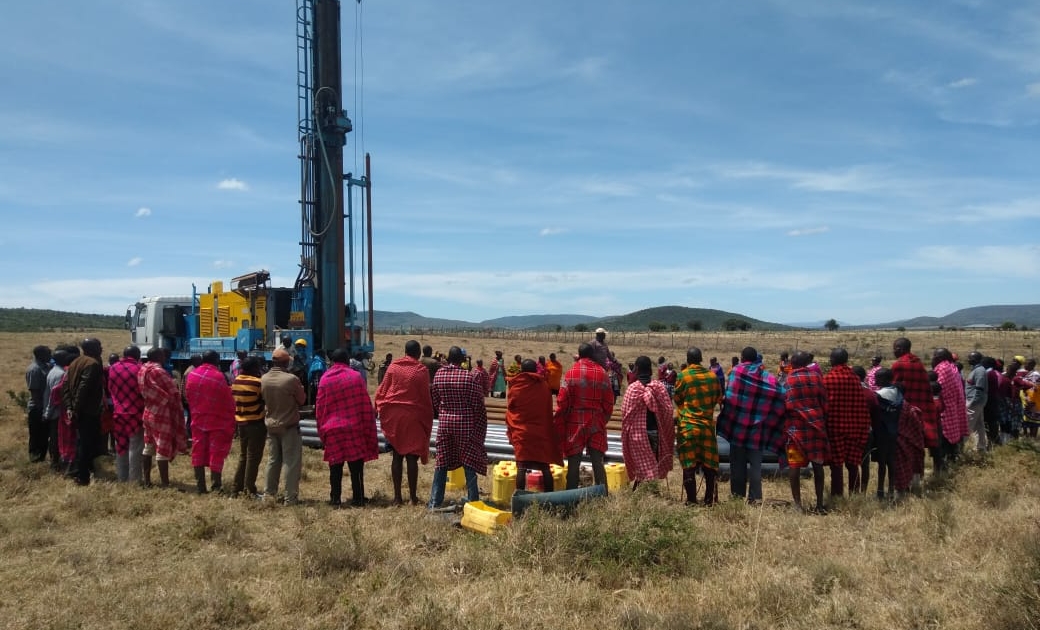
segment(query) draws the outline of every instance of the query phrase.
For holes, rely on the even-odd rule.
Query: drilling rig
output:
[[[230,363],[239,351],[268,360],[284,338],[303,340],[311,358],[343,346],[354,355],[374,350],[372,302],[371,157],[364,155],[364,174],[358,177],[344,171],[344,148],[353,126],[343,105],[339,0],[296,0],[297,68],[297,107],[300,171],[300,258],[298,275],[293,287],[273,287],[268,270],[253,271],[231,279],[227,289],[222,281],[213,281],[203,293],[192,286],[191,296],[147,296],[129,307],[125,318],[133,342],[145,352],[153,346],[165,347],[174,366],[182,369],[193,356],[212,349],[220,353],[222,362]],[[356,298],[360,296],[368,317],[361,321]]]

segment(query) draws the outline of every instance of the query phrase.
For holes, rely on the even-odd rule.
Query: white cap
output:
[[[600,327],[595,330],[595,333],[598,334],[603,333],[601,334],[606,334],[607,332],[604,328]]]

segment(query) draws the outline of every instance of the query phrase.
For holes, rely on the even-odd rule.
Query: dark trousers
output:
[[[99,445],[101,440],[100,425],[100,414],[81,414],[76,417],[77,434],[76,453],[76,481],[81,485],[89,484],[91,475],[94,469],[93,460],[100,454]]]
[[[49,428],[48,423],[43,419],[43,408],[36,408],[27,413],[28,434],[29,438],[28,443],[28,448],[30,460],[34,462],[40,462],[45,460],[48,452],[49,434]]]
[[[604,460],[604,453],[595,449],[587,448],[587,450],[592,467],[594,480],[594,484],[606,487],[607,483],[606,478]],[[581,453],[567,457],[568,470],[567,471],[567,489],[575,489],[579,487],[580,479],[580,469],[582,458]]]
[[[351,504],[355,506],[363,506],[366,501],[364,494],[364,460],[354,460],[347,463],[352,489]],[[336,505],[341,503],[343,471],[344,463],[333,464],[329,463],[330,477],[330,503]]]
[[[731,469],[730,474],[731,492],[733,496],[742,498],[746,497],[748,501],[762,501],[762,460],[763,454],[762,450],[754,449],[731,445],[730,457]]]
[[[263,420],[239,423],[238,428],[240,451],[232,489],[236,493],[246,490],[251,494],[257,494],[256,480],[260,463],[263,456],[267,434],[266,427]]]
[[[59,413],[59,416],[47,420],[48,430],[48,451],[51,462],[52,470],[63,470],[59,448],[58,430],[61,417]]]

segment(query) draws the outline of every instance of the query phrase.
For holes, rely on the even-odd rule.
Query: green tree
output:
[[[555,332],[561,332],[563,328],[563,326],[559,324],[556,324],[555,327]]]
[[[585,323],[580,323],[573,326],[573,330],[577,332],[586,332],[588,331],[588,327]]]
[[[828,331],[833,332],[839,329],[839,324],[836,319],[832,318],[825,322],[824,326]]]
[[[650,322],[648,325],[649,330],[653,332],[661,332],[667,330],[667,325],[663,323],[659,322]]]
[[[729,331],[734,331],[739,329],[741,321],[734,318],[728,318],[723,322],[723,326],[724,330]]]
[[[1013,331],[1017,329],[1016,323],[1009,321],[1005,321],[1000,326],[1001,330],[1009,331]]]
[[[687,321],[687,329],[694,331],[700,331],[703,329],[703,325],[702,320],[697,319]]]

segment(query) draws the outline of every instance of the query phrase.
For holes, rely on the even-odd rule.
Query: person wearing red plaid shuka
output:
[[[110,367],[108,377],[109,390],[113,408],[113,436],[115,444],[117,479],[121,482],[140,482],[142,477],[143,423],[144,400],[141,394],[138,378],[141,353],[139,346],[131,345],[124,349],[121,359]]]
[[[957,458],[964,440],[969,434],[964,384],[960,371],[954,361],[952,353],[947,348],[938,348],[934,350],[931,364],[941,387],[942,410],[940,416],[941,431],[940,442],[940,450],[944,466]],[[898,359],[892,366],[896,382],[904,382],[907,391],[912,390],[902,375],[906,368],[897,370],[903,360],[897,353]],[[910,375],[917,375],[917,370],[910,370]],[[907,352],[909,354],[909,341],[906,341]],[[912,404],[919,406],[918,402],[911,400]],[[918,392],[917,399],[924,399]]]
[[[830,460],[831,452],[827,429],[827,391],[821,374],[808,368],[813,356],[806,351],[797,351],[791,358],[790,370],[786,379],[785,418],[785,432],[787,437],[786,456],[789,467],[789,478],[794,506],[802,511],[800,480],[801,470],[811,464],[813,474],[817,513],[824,511],[824,464]]]
[[[864,396],[861,382],[848,364],[848,352],[843,348],[834,348],[830,354],[831,369],[823,379],[827,392],[827,430],[831,448],[831,496],[843,496],[843,466],[849,472],[849,493],[860,492],[859,473],[865,451],[871,424],[870,411]]]
[[[463,350],[457,346],[453,346],[448,350],[447,363],[438,370],[431,386],[431,398],[438,420],[436,443],[436,463],[428,506],[431,510],[442,506],[448,471],[463,466],[467,488],[467,501],[479,501],[478,475],[487,475],[487,455],[485,447],[487,428],[487,416],[483,386],[472,373],[461,366],[465,357]]]
[[[235,430],[235,403],[231,388],[220,367],[220,354],[214,350],[207,350],[202,356],[202,363],[185,378],[185,396],[188,402],[192,420],[192,443],[191,458],[198,491],[201,495],[207,493],[206,468],[210,469],[213,491],[221,491],[223,466],[232,446]]]
[[[576,489],[579,484],[582,455],[586,450],[592,465],[594,484],[606,486],[604,455],[607,448],[606,425],[613,411],[614,397],[610,381],[604,368],[594,360],[594,347],[588,343],[581,343],[578,349],[578,359],[565,374],[557,401],[557,409],[554,416],[557,438],[561,440],[561,450],[567,461],[567,489]]]
[[[378,459],[378,441],[374,410],[365,379],[355,370],[350,367],[350,354],[345,348],[337,348],[329,355],[333,365],[325,373],[318,384],[315,410],[318,432],[324,448],[324,460],[329,465],[330,497],[329,504],[334,507],[341,505],[342,482],[344,462],[348,465],[352,488],[351,507],[362,507],[368,502],[364,494],[364,463]]]
[[[138,381],[145,406],[142,418],[144,430],[144,446],[142,460],[142,477],[144,486],[151,486],[151,473],[153,457],[156,462],[162,487],[169,487],[169,465],[179,453],[185,452],[187,448],[186,430],[181,395],[176,382],[164,368],[167,357],[165,350],[154,345],[146,354],[147,361],[142,364],[138,373]]]

